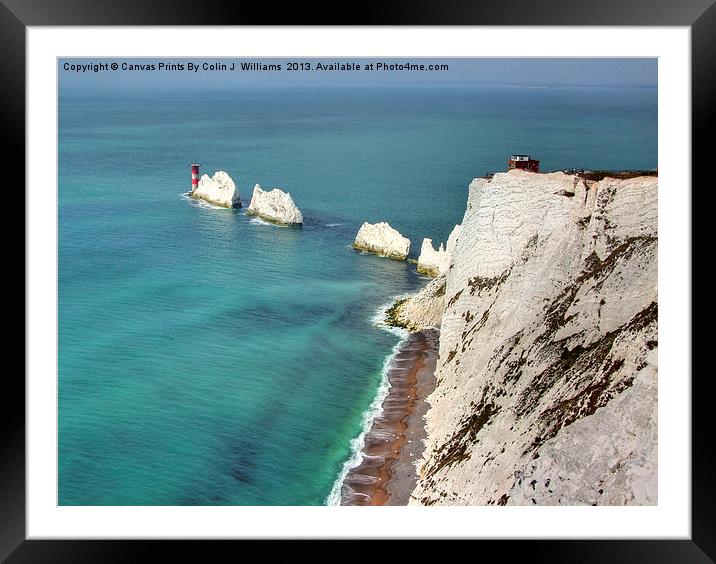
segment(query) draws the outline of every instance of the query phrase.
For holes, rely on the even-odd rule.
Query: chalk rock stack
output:
[[[657,311],[657,177],[651,176],[593,181],[562,173],[539,174],[515,170],[471,182],[466,211],[442,292],[429,285],[401,309],[403,314],[427,311],[431,295],[442,307],[436,389],[428,398],[430,408],[426,416],[427,439],[410,504],[484,505],[539,504],[600,505],[657,504],[657,364],[658,352]]]
[[[417,272],[431,276],[438,276],[447,272],[449,268],[453,251],[457,242],[458,237],[462,227],[461,225],[456,225],[450,235],[445,249],[441,243],[437,252],[433,247],[431,239],[425,238],[422,243],[421,250],[417,265]]]
[[[238,190],[228,173],[221,171],[216,171],[212,178],[205,174],[201,177],[196,189],[190,193],[193,198],[200,199],[217,206],[232,208],[240,208],[241,204]]]
[[[303,223],[303,215],[292,199],[290,193],[281,190],[277,188],[269,191],[263,191],[258,183],[255,186],[250,204],[246,212],[247,215],[253,215],[275,224],[287,226],[300,225]]]
[[[353,248],[359,251],[367,252],[397,260],[406,260],[410,249],[410,240],[404,237],[387,223],[383,222],[372,224],[365,222],[361,226],[353,243]]]

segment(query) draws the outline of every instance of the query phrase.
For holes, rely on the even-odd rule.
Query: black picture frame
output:
[[[337,25],[445,25],[684,26],[692,28],[692,163],[709,163],[709,140],[716,89],[716,8],[713,0],[557,0],[469,1],[413,2],[408,5],[384,2],[344,5],[346,21],[337,11],[337,6],[295,4],[278,8],[268,3],[212,0],[196,3],[185,0],[154,2],[147,0],[100,1],[96,0],[0,0],[0,38],[4,84],[0,109],[6,137],[10,137],[4,160],[13,163],[14,185],[24,176],[25,148],[25,34],[27,26],[142,25],[282,25],[286,24]],[[2,460],[0,466],[0,558],[12,562],[120,562],[142,561],[176,554],[182,560],[209,560],[208,551],[227,542],[189,541],[135,541],[25,540],[25,382],[15,370],[5,369],[3,385],[6,400],[0,414],[0,428]],[[522,555],[533,561],[564,562],[713,562],[716,557],[716,525],[713,516],[716,504],[715,467],[712,456],[713,428],[708,383],[712,376],[707,372],[692,380],[692,535],[690,540],[659,540],[481,541],[479,558],[496,551],[501,557]],[[5,277],[13,295],[25,294],[26,278],[17,274]],[[692,167],[692,184],[708,188],[708,168]],[[359,552],[337,545],[325,553],[336,558],[360,557]],[[266,541],[251,541],[264,546],[250,547],[267,551]],[[17,340],[22,332],[9,324]],[[683,196],[691,198],[691,186],[687,186]],[[691,378],[691,374],[666,376]]]

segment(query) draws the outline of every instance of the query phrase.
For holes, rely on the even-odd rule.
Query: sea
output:
[[[472,178],[504,170],[510,153],[526,153],[540,160],[542,171],[569,169],[653,169],[657,167],[657,89],[645,87],[405,86],[384,87],[288,87],[154,92],[126,89],[114,91],[59,91],[58,279],[58,504],[63,505],[319,505],[337,503],[341,477],[360,457],[361,438],[386,391],[386,366],[405,335],[379,326],[376,314],[397,296],[416,291],[429,281],[410,264],[355,252],[350,246],[362,222],[386,221],[412,241],[410,256],[416,259],[425,236],[438,245],[462,219]],[[189,199],[190,163],[201,163],[201,174],[224,170],[234,179],[246,208],[255,184],[289,191],[305,217],[303,228],[281,228],[247,216],[243,209],[221,209]]]

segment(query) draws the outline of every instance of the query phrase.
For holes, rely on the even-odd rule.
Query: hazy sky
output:
[[[657,58],[615,58],[608,59],[582,58],[493,58],[413,59],[347,58],[261,59],[251,58],[189,59],[132,59],[122,58],[76,59],[58,60],[60,90],[179,90],[204,90],[246,88],[270,88],[276,86],[394,86],[403,84],[421,86],[447,84],[473,85],[504,84],[535,86],[626,86],[653,87],[657,85]],[[431,71],[381,70],[366,70],[365,65],[377,62],[389,63],[438,64],[448,65],[448,70]],[[355,63],[361,65],[361,70],[345,71],[315,70],[318,62],[326,64],[337,63]],[[238,70],[242,62],[281,65],[281,71]],[[65,65],[91,65],[104,64],[97,72],[68,70]],[[137,65],[155,65],[153,70],[122,70],[122,63]],[[228,70],[204,70],[203,63],[218,63],[228,66]],[[303,63],[311,64],[311,70],[289,70],[289,63]],[[184,70],[159,70],[159,62],[183,66]],[[196,72],[189,68],[190,62],[200,69]],[[111,69],[112,62],[120,66],[116,71]],[[229,70],[232,63],[237,70]]]

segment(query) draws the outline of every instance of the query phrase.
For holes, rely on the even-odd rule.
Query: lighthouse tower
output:
[[[199,182],[199,176],[200,178],[199,170],[200,164],[191,164],[191,192],[195,191],[198,186]]]

